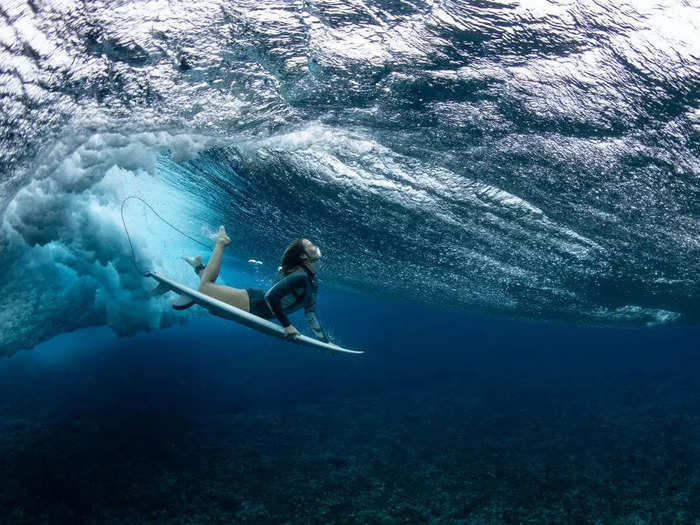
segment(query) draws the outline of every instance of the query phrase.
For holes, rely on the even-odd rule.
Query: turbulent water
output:
[[[139,194],[176,225],[201,238],[223,222],[231,233],[233,263],[262,280],[273,278],[283,245],[296,236],[309,236],[323,248],[323,283],[446,306],[518,317],[632,326],[700,322],[700,135],[700,19],[695,1],[359,1],[27,1],[2,0],[0,11],[0,214],[0,353],[7,354],[76,328],[106,324],[122,335],[177,322],[166,301],[149,299],[131,260],[119,213],[122,198]],[[135,202],[125,209],[140,263],[184,279],[186,271],[178,256],[203,250],[167,228]],[[250,258],[264,262],[252,270]]]

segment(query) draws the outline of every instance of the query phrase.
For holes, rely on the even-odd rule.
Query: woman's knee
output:
[[[201,281],[198,287],[198,291],[206,295],[210,295],[212,290],[212,283],[205,281]]]

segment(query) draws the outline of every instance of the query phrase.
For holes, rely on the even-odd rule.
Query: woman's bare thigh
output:
[[[206,295],[222,301],[230,305],[248,312],[250,311],[250,303],[248,293],[245,289],[237,289],[232,287],[210,283],[201,283],[199,287],[199,291]]]

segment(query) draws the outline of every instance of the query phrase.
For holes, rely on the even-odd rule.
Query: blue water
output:
[[[93,522],[380,523],[562,523],[598,521],[605,523],[689,523],[699,518],[700,412],[700,354],[696,351],[700,329],[687,327],[640,329],[593,328],[469,315],[344,291],[326,290],[321,308],[334,335],[344,334],[368,352],[365,357],[333,356],[286,344],[222,320],[202,318],[183,325],[119,340],[102,327],[59,337],[3,362],[0,369],[0,407],[6,488],[0,497],[10,511],[6,523]]]
[[[700,271],[699,6],[683,0],[490,2],[361,0],[144,2],[0,1],[0,478],[1,523],[700,523],[699,323]],[[368,352],[363,357],[331,356],[286,344],[194,309],[175,313],[167,297],[150,298],[151,283],[137,272],[121,221],[120,204],[129,195],[141,196],[174,225],[202,243],[223,222],[232,238],[220,279],[227,285],[265,288],[274,283],[282,249],[295,237],[308,237],[321,247],[319,318],[336,342]],[[170,228],[137,201],[129,200],[124,210],[138,264],[193,286],[197,279],[180,257],[208,251]]]

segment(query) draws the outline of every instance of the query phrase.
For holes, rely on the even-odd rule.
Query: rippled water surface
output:
[[[0,246],[0,352],[9,353],[79,327],[107,324],[121,335],[176,322],[166,302],[147,300],[140,277],[134,272],[119,218],[120,201],[129,194],[141,195],[188,232],[202,236],[223,221],[233,235],[233,259],[245,272],[248,259],[263,260],[262,275],[273,276],[282,247],[295,235],[311,236],[324,250],[323,281],[367,292],[517,317],[632,326],[699,322],[700,198],[699,5],[688,1],[298,1],[2,2],[0,10],[0,208],[3,218]],[[140,259],[176,277],[185,272],[176,258],[196,249],[134,204],[128,211]]]

